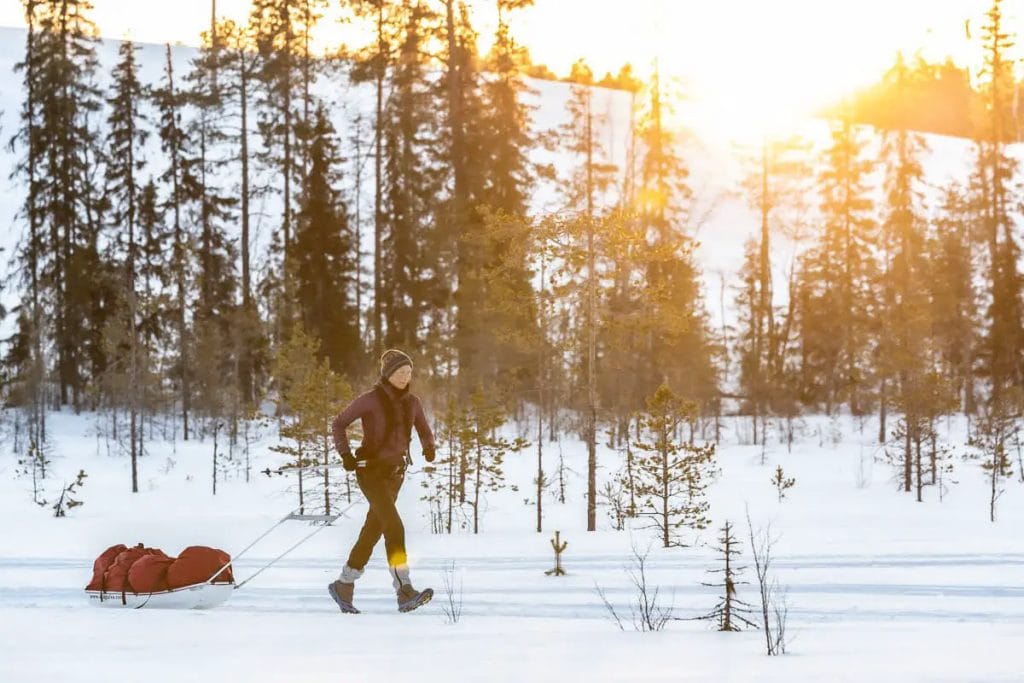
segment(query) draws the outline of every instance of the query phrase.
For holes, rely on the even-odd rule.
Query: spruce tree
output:
[[[187,128],[190,138],[194,143],[195,167],[197,175],[195,261],[196,270],[193,315],[195,350],[195,394],[197,410],[205,416],[214,436],[214,449],[218,444],[218,435],[231,407],[238,403],[235,397],[241,390],[238,380],[239,349],[237,344],[230,343],[237,320],[235,255],[224,225],[233,218],[235,199],[222,185],[222,170],[231,160],[224,152],[227,136],[224,117],[225,103],[221,73],[223,56],[220,39],[215,26],[211,32],[204,33],[203,42],[187,77],[189,85],[188,99],[193,113]]]
[[[818,178],[823,226],[815,247],[802,256],[801,271],[799,336],[801,345],[802,390],[809,401],[823,402],[829,414],[839,404],[846,403],[855,414],[867,408],[870,384],[870,357],[874,337],[871,326],[877,307],[875,298],[876,264],[872,246],[877,237],[867,179],[872,163],[864,154],[864,143],[849,118],[845,116],[832,124],[832,143],[826,154],[824,168]]]
[[[258,157],[263,166],[278,178],[282,207],[280,229],[273,232],[271,250],[281,258],[267,274],[263,286],[269,298],[274,335],[279,342],[288,337],[288,329],[295,314],[293,306],[294,294],[290,290],[293,279],[292,267],[288,260],[295,231],[296,183],[301,183],[308,164],[305,153],[309,145],[299,144],[299,137],[305,135],[312,104],[311,87],[316,78],[316,63],[309,51],[309,36],[319,17],[318,8],[325,4],[321,0],[258,0],[253,3],[250,19],[259,60],[259,67],[256,77],[258,97],[258,127],[264,145]]]
[[[449,278],[457,284],[448,303],[456,310],[450,342],[457,358],[460,396],[469,396],[477,378],[484,376],[492,351],[489,345],[492,341],[481,315],[486,302],[486,290],[477,273],[485,259],[477,243],[464,237],[478,233],[482,222],[476,208],[481,204],[487,175],[482,121],[484,114],[476,33],[470,25],[466,6],[456,0],[445,0],[444,75],[442,81],[447,96],[442,154],[443,163],[451,170],[451,192],[442,223],[446,228],[440,236],[443,252],[453,264]]]
[[[426,54],[430,27],[435,18],[422,3],[407,2],[394,10],[396,22],[401,22],[402,31],[393,56],[381,128],[383,164],[380,268],[388,287],[380,292],[385,346],[409,347],[420,345],[430,309],[441,306],[445,298],[444,269],[437,243],[437,226],[444,176],[436,171],[439,133],[434,115],[438,102],[437,86],[429,76]]]
[[[260,61],[257,82],[259,86],[259,113],[258,124],[264,147],[260,156],[263,164],[278,173],[283,204],[279,237],[280,247],[285,254],[290,245],[292,235],[293,189],[297,164],[294,149],[296,114],[295,109],[301,79],[297,63],[302,51],[302,35],[297,26],[304,6],[304,0],[257,0],[251,8],[250,23],[257,30],[254,38]]]
[[[188,440],[190,433],[189,417],[190,412],[192,372],[191,365],[191,331],[188,324],[189,300],[189,288],[193,273],[193,243],[195,232],[192,220],[192,210],[202,193],[197,157],[193,153],[192,143],[183,123],[183,112],[188,102],[187,93],[179,88],[175,81],[170,44],[165,47],[166,58],[162,83],[150,93],[160,117],[159,132],[161,147],[167,165],[160,178],[167,188],[163,209],[169,214],[171,230],[170,270],[173,278],[173,303],[170,313],[171,323],[175,329],[176,354],[174,375],[177,380],[184,439]]]
[[[783,376],[786,363],[787,340],[783,333],[790,329],[790,316],[779,316],[774,304],[775,290],[773,279],[772,245],[775,236],[782,235],[793,237],[794,219],[802,208],[802,196],[806,192],[805,181],[810,173],[806,161],[806,144],[798,138],[776,140],[763,135],[757,152],[747,159],[748,170],[742,184],[747,204],[758,212],[760,223],[757,237],[745,245],[745,258],[741,272],[742,288],[737,296],[740,321],[737,344],[739,352],[740,381],[747,408],[753,416],[753,442],[758,443],[759,420],[762,444],[766,441],[765,428],[769,412],[783,408],[785,388]]]
[[[632,228],[632,251],[643,265],[643,285],[639,295],[643,311],[640,363],[637,369],[643,393],[647,394],[660,384],[667,381],[705,408],[717,401],[717,373],[713,359],[715,350],[707,328],[707,315],[702,305],[698,266],[694,257],[696,221],[692,215],[692,192],[688,184],[689,171],[681,154],[680,133],[665,124],[672,107],[657,67],[645,96],[646,105],[638,123],[637,137],[642,149],[636,212],[638,216],[637,225]]]
[[[993,0],[982,30],[985,60],[981,75],[981,87],[985,102],[984,113],[977,125],[976,168],[973,180],[982,220],[982,231],[988,254],[988,326],[983,356],[983,369],[991,384],[991,400],[998,401],[1002,391],[1011,386],[1020,386],[1024,380],[1024,329],[1022,325],[1020,276],[1018,269],[1020,255],[1014,232],[1013,208],[1020,199],[1014,186],[1019,164],[1008,152],[1008,143],[1015,141],[1014,106],[1015,79],[1013,71],[1014,60],[1008,53],[1013,46],[1013,37],[1005,27],[1001,0]]]
[[[940,212],[928,237],[926,262],[928,271],[924,278],[929,285],[930,310],[928,317],[932,322],[930,344],[934,350],[938,367],[953,387],[959,399],[960,409],[971,416],[976,412],[975,375],[975,358],[979,341],[978,294],[975,278],[975,256],[972,229],[978,220],[976,211],[966,190],[956,183],[951,183],[943,188]]]
[[[919,384],[923,375],[931,369],[932,354],[927,345],[930,328],[925,250],[924,173],[920,158],[928,149],[923,137],[909,130],[906,100],[910,74],[901,54],[886,79],[892,81],[895,94],[893,128],[883,133],[880,160],[885,169],[884,189],[886,198],[881,233],[883,264],[879,289],[879,336],[875,366],[880,378],[880,434],[885,435],[887,390],[890,381],[895,381],[895,392],[908,392],[899,401],[910,408],[911,385]]]
[[[296,224],[297,230],[289,259],[293,263],[298,310],[304,329],[318,341],[320,352],[329,362],[331,370],[357,378],[364,356],[358,333],[358,312],[354,305],[354,287],[357,265],[345,208],[337,192],[339,159],[336,138],[323,106],[317,111],[310,141],[310,166],[302,196]]]
[[[239,182],[237,188],[238,221],[240,225],[239,260],[241,302],[239,317],[245,332],[240,339],[241,344],[238,379],[243,402],[250,404],[255,400],[260,371],[265,364],[261,323],[257,309],[252,274],[252,260],[250,252],[252,237],[252,216],[251,201],[263,189],[254,186],[253,157],[250,147],[251,134],[254,128],[254,90],[260,62],[255,43],[256,27],[250,22],[242,26],[228,20],[218,23],[216,33],[220,42],[219,92],[224,104],[223,114],[236,111],[238,117],[232,117],[236,125],[227,124],[222,130],[229,148],[228,159],[232,164],[237,164]]]
[[[16,404],[24,407],[31,443],[43,443],[46,439],[46,359],[44,355],[44,339],[49,333],[44,327],[45,282],[43,278],[44,261],[51,252],[46,249],[44,190],[41,153],[45,144],[45,131],[41,114],[41,96],[39,90],[45,53],[40,48],[37,33],[39,0],[25,0],[24,9],[27,28],[24,59],[15,66],[16,71],[22,71],[25,96],[20,112],[20,126],[9,141],[11,152],[21,147],[25,153],[16,163],[10,179],[24,178],[26,198],[19,214],[27,223],[27,232],[13,256],[21,266],[21,285],[27,289],[28,295],[17,311],[16,331],[8,355],[4,360],[4,383],[16,382],[19,398]]]
[[[122,273],[116,278],[118,295],[115,304],[116,311],[104,332],[111,362],[109,370],[125,379],[123,392],[111,398],[125,406],[129,416],[128,449],[131,460],[133,494],[138,491],[137,463],[140,452],[143,414],[143,386],[149,370],[149,361],[140,323],[140,270],[143,263],[143,238],[140,225],[142,194],[141,173],[145,165],[143,150],[149,134],[142,108],[145,93],[137,75],[136,46],[128,40],[119,47],[120,60],[113,72],[112,90],[108,102],[109,106],[107,142],[106,195],[110,203],[111,259]]]
[[[197,144],[194,149],[197,178],[198,238],[196,242],[197,280],[196,320],[202,324],[217,324],[223,327],[228,312],[234,303],[233,257],[223,225],[233,217],[234,198],[228,195],[220,185],[219,171],[228,163],[221,152],[226,136],[221,120],[225,105],[218,78],[220,66],[219,46],[212,42],[212,36],[207,33],[187,79],[190,85],[188,98],[194,112],[188,127],[189,138]]]
[[[98,32],[88,16],[91,5],[87,0],[45,0],[29,6],[34,18],[30,59],[24,65],[26,76],[33,81],[28,91],[35,101],[24,112],[23,122],[33,159],[29,177],[39,179],[39,194],[29,193],[39,204],[31,209],[30,224],[35,216],[37,246],[30,249],[30,265],[35,269],[40,291],[52,304],[53,329],[50,335],[56,352],[56,368],[60,403],[81,406],[90,372],[101,371],[104,361],[98,341],[106,310],[102,304],[108,290],[107,270],[99,255],[99,236],[102,205],[93,181],[99,161],[93,115],[100,110],[100,94],[94,82],[98,66],[95,48]]]
[[[494,44],[485,62],[490,72],[482,84],[482,112],[477,135],[482,154],[484,184],[476,209],[480,217],[497,216],[510,218],[502,221],[503,229],[478,245],[478,265],[492,272],[500,271],[500,282],[491,279],[481,283],[484,294],[483,307],[475,312],[483,325],[484,347],[489,350],[478,358],[478,367],[483,374],[472,381],[497,381],[519,390],[532,385],[535,368],[531,346],[516,340],[537,339],[536,308],[531,283],[532,275],[526,255],[514,245],[530,240],[531,223],[524,220],[536,172],[528,157],[534,142],[530,129],[531,112],[523,97],[527,91],[521,69],[526,61],[525,50],[514,43],[507,21],[507,12],[532,5],[532,0],[497,0],[498,24]]]
[[[757,628],[757,624],[749,617],[754,613],[751,605],[737,598],[737,586],[747,583],[739,579],[745,567],[737,566],[736,559],[741,553],[740,542],[736,537],[731,523],[726,521],[718,538],[719,546],[715,549],[722,558],[722,568],[707,571],[721,574],[722,583],[701,583],[706,586],[723,588],[723,597],[711,612],[701,618],[716,620],[718,631],[731,632],[741,631],[743,627]]]
[[[384,192],[384,159],[385,89],[393,58],[394,44],[396,40],[396,6],[383,0],[357,0],[355,7],[358,16],[372,23],[374,40],[357,53],[351,74],[352,80],[357,83],[373,82],[375,87],[374,134],[373,138],[374,150],[374,278],[373,282],[374,302],[372,311],[373,345],[374,356],[378,356],[384,350],[384,247],[385,225]]]

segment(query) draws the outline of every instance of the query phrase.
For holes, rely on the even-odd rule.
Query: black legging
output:
[[[371,556],[374,547],[383,534],[389,567],[404,565],[407,561],[405,547],[404,526],[397,510],[395,502],[404,480],[405,466],[403,462],[393,467],[372,467],[360,468],[356,470],[357,483],[369,504],[369,509],[361,530],[348,558],[348,566],[357,570],[363,569]]]

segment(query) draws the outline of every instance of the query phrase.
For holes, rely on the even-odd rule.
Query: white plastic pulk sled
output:
[[[205,582],[165,591],[139,594],[117,591],[86,591],[91,605],[124,608],[210,609],[224,603],[233,593],[324,529],[330,526],[352,508],[353,503],[336,514],[314,515],[302,514],[297,511],[290,512],[233,557]],[[317,524],[315,529],[240,583],[228,582],[213,583],[215,579],[235,561],[278,527],[288,521],[303,521]]]

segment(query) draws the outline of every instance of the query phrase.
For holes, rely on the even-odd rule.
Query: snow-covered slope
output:
[[[745,171],[742,159],[754,151],[737,141],[735,131],[723,131],[714,113],[698,100],[684,100],[677,108],[677,115],[689,131],[683,155],[691,171],[690,184],[695,194],[693,215],[701,221],[694,231],[701,245],[697,254],[703,269],[709,300],[717,302],[721,275],[730,280],[742,261],[742,243],[758,229],[759,219],[738,191]],[[367,122],[372,120],[374,97],[370,86],[352,86],[339,75],[320,81],[316,91],[327,101],[348,159],[343,176],[350,212],[354,214],[355,153],[352,141],[357,117],[362,119],[364,143],[371,143]],[[25,31],[0,27],[0,130],[6,143],[18,126],[17,116],[22,99],[20,77],[12,68],[23,55]],[[625,169],[631,102],[627,93],[595,88],[594,109],[607,118],[600,136],[614,164]],[[937,188],[952,179],[965,179],[970,149],[968,141],[940,136],[927,136],[930,149],[923,162],[929,184]],[[534,124],[538,131],[550,131],[566,121],[570,85],[548,81],[531,81],[530,103],[534,105]],[[7,182],[0,199],[0,247],[7,247],[5,261],[24,227],[15,218],[21,201],[20,184]],[[254,205],[254,254],[259,255],[269,240],[274,217],[279,213],[279,198],[269,197]],[[139,53],[140,79],[153,85],[161,79],[165,58],[163,45],[141,44]],[[828,142],[827,124],[819,119],[791,120],[785,134],[801,134],[821,150]],[[537,214],[558,209],[558,190],[550,183],[538,182],[531,205]],[[105,88],[117,56],[118,41],[106,40],[99,45],[101,87]],[[560,174],[568,176],[575,161],[565,152],[537,150],[533,157],[539,162],[552,162]],[[196,49],[178,46],[172,48],[176,79],[181,83]],[[775,262],[781,282],[795,246],[778,239]],[[0,175],[8,177],[22,151],[0,146]],[[160,174],[165,164],[154,134],[147,155],[149,173]],[[372,193],[364,190],[361,199],[364,221],[372,215]],[[236,184],[237,178],[224,178],[228,186]],[[4,302],[11,303],[13,292],[6,292]],[[272,182],[273,178],[255,178],[254,182]],[[372,169],[367,165],[363,171],[367,179]],[[709,305],[717,317],[718,305]]]

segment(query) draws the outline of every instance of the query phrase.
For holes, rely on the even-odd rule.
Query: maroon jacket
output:
[[[340,455],[351,450],[346,431],[348,426],[357,419],[361,419],[363,432],[362,450],[364,459],[402,460],[410,445],[411,428],[415,426],[421,445],[425,449],[435,449],[434,435],[426,419],[420,399],[406,390],[401,392],[384,379],[377,383],[374,388],[360,395],[333,420],[332,429],[335,446]],[[383,404],[382,390],[387,396],[391,406]],[[384,434],[389,423],[394,425],[389,434]]]

